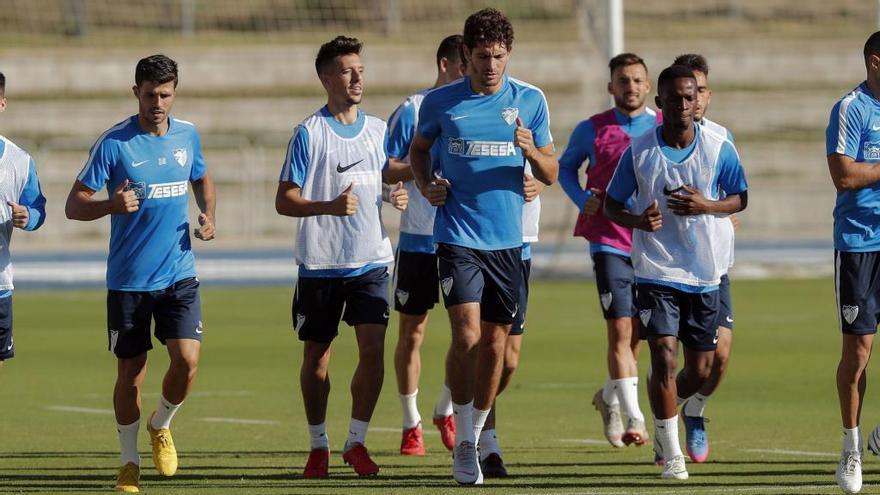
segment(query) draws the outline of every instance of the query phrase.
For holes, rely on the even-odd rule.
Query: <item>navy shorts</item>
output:
[[[835,250],[835,287],[839,320],[842,333],[846,334],[861,335],[875,334],[880,316],[880,279],[877,275],[880,270],[880,252],[844,252]]]
[[[199,285],[198,278],[192,277],[178,281],[164,289],[153,291],[127,291],[109,290],[107,298],[109,350],[119,358],[132,358],[153,349],[150,334],[151,321],[155,321],[154,335],[164,345],[167,339],[189,339],[201,341],[203,332],[201,317]]]
[[[528,302],[529,288],[529,282],[531,263],[531,259],[521,260],[522,278],[522,283],[520,284],[517,313],[512,325],[509,335],[522,335],[524,332]]]
[[[721,278],[719,289],[719,326],[733,330],[734,325],[733,310],[729,279],[728,274],[724,274]]]
[[[439,300],[439,281],[437,271],[437,258],[435,254],[427,253],[402,251],[398,250],[395,264],[393,286],[395,301],[394,307],[396,311],[410,315],[422,315],[428,312]]]
[[[341,277],[323,278],[299,277],[292,305],[292,319],[293,327],[301,341],[311,341],[321,343],[330,343],[338,334],[338,327],[341,320],[352,326],[363,324],[374,324],[386,326],[389,318],[388,285],[389,276],[387,267],[380,267],[354,277]]]
[[[520,286],[522,277],[521,254],[521,247],[499,250],[481,250],[440,243],[437,250],[439,279],[446,307],[475,302],[480,304],[480,320],[504,325],[512,324],[517,315]]]
[[[631,259],[617,254],[598,252],[592,255],[593,265],[600,303],[605,320],[636,316],[634,272]]]
[[[0,361],[11,359],[14,355],[13,330],[12,324],[13,320],[12,296],[0,298]]]
[[[688,293],[665,285],[639,283],[637,287],[637,302],[640,337],[646,339],[653,337],[674,336],[687,348],[697,351],[713,351],[717,346],[718,332],[719,290],[701,293]]]

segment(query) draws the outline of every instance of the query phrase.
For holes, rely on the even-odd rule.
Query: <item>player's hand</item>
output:
[[[533,157],[537,150],[534,144],[532,132],[530,129],[524,127],[522,119],[518,116],[516,121],[517,125],[514,136],[514,145],[520,148],[524,157],[529,158]]]
[[[739,219],[738,218],[735,214],[731,214],[730,213],[729,218],[735,230],[739,227],[740,223]]]
[[[679,192],[671,195],[667,202],[668,207],[677,215],[697,215],[710,213],[710,202],[700,192],[688,185],[684,185],[681,189],[685,191],[684,193]]]
[[[7,205],[11,208],[12,222],[13,226],[19,228],[23,229],[27,226],[29,218],[29,213],[27,208],[13,201],[7,201]]]
[[[355,214],[359,205],[358,197],[352,190],[354,184],[350,184],[338,197],[331,201],[331,214],[337,216],[349,216]]]
[[[125,179],[115,190],[111,198],[111,213],[118,214],[129,214],[138,211],[139,207],[139,201],[134,190],[126,190],[129,184],[129,180]]]
[[[199,228],[194,229],[194,235],[195,237],[204,241],[208,241],[214,239],[215,235],[215,230],[214,219],[210,217],[205,213],[201,213],[198,218]]]
[[[528,174],[524,174],[523,186],[524,194],[524,198],[526,202],[531,202],[541,193],[545,186],[546,185],[537,180],[532,176]]]
[[[403,182],[399,181],[391,192],[389,197],[391,205],[395,208],[401,211],[406,210],[408,203],[408,193],[404,186]]]
[[[446,179],[435,175],[434,179],[423,186],[420,190],[422,194],[429,202],[432,206],[441,206],[445,204],[446,199],[451,183]]]
[[[596,188],[590,188],[591,195],[585,202],[582,208],[582,213],[588,216],[597,214],[601,210],[603,201],[603,190]]]
[[[662,214],[659,208],[656,198],[649,207],[644,210],[640,217],[639,223],[635,228],[649,232],[657,232],[662,226]]]

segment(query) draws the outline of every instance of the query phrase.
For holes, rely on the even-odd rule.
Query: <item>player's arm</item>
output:
[[[404,182],[409,181],[414,179],[414,177],[410,164],[393,157],[389,157],[387,166],[383,172],[383,178],[386,184],[392,184],[403,181]]]
[[[431,165],[430,150],[435,140],[423,136],[419,133],[416,133],[411,145],[409,153],[411,169],[416,183],[421,193],[429,202],[432,206],[442,206],[445,202],[447,194],[447,189],[452,185],[447,179],[431,176]]]
[[[656,198],[649,207],[639,214],[635,214],[626,209],[626,201],[637,191],[637,186],[631,149],[627,147],[621,158],[606,191],[603,207],[605,217],[622,226],[632,229],[639,229],[651,232],[659,230],[662,226],[662,216]]]
[[[275,204],[277,214],[294,217],[306,217],[322,215],[347,216],[352,215],[358,210],[358,197],[352,192],[353,184],[349,185],[341,194],[331,201],[313,201],[302,197],[301,188],[298,184],[287,181],[279,181]]]
[[[69,193],[65,207],[65,213],[67,218],[72,220],[89,221],[97,219],[110,214],[127,214],[135,212],[139,209],[139,203],[134,190],[125,190],[129,182],[126,178],[114,191],[108,200],[97,200],[93,197],[96,191],[88,187],[79,180],[75,181]]]
[[[407,157],[416,129],[417,117],[414,106],[408,98],[390,116],[385,138],[385,149],[388,160],[382,174],[386,184],[395,184],[401,181],[405,182],[413,179],[413,172],[408,162],[402,161]]]
[[[559,159],[559,182],[562,188],[578,209],[585,214],[594,214],[599,211],[604,191],[593,188],[586,191],[580,182],[579,175],[581,167],[590,160],[591,150],[595,136],[592,124],[588,119],[577,126],[573,130],[566,149]]]
[[[30,159],[28,171],[28,177],[17,202],[8,201],[8,205],[11,209],[13,226],[24,230],[31,231],[38,229],[44,222],[46,213],[45,210],[46,199],[42,193],[34,161]]]
[[[557,180],[559,171],[559,164],[555,156],[554,148],[552,143],[547,144],[539,147],[535,144],[534,137],[531,129],[524,127],[522,119],[517,116],[517,126],[514,137],[514,145],[521,148],[523,155],[529,163],[532,168],[535,178],[547,185],[551,185]]]
[[[201,212],[198,219],[199,227],[194,230],[195,237],[205,241],[212,240],[215,236],[216,191],[214,182],[209,173],[205,172],[200,178],[191,182],[194,196],[198,207]]]
[[[744,210],[748,204],[747,184],[739,156],[731,142],[724,142],[718,157],[718,177],[713,186],[725,192],[725,197],[718,200],[709,200],[699,191],[688,185],[683,186],[681,192],[670,195],[666,204],[676,215],[699,215],[703,214],[720,215],[728,215]]]
[[[827,155],[827,162],[832,180],[837,190],[841,191],[858,190],[872,185],[880,181],[880,163],[856,162],[854,158],[845,154],[834,153]]]

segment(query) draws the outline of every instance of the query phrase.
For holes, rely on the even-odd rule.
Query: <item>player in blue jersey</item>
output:
[[[0,261],[3,267],[0,271],[0,368],[6,360],[14,356],[12,295],[13,291],[13,274],[11,261],[10,246],[13,228],[31,231],[38,229],[45,221],[45,206],[46,200],[42,193],[33,158],[26,152],[4,136],[0,136],[0,177],[4,177],[0,184],[0,204],[5,205],[0,211],[0,221],[4,226],[0,231]],[[6,79],[4,74],[0,72],[0,112],[4,112],[7,104],[5,93]]]
[[[383,175],[388,183],[404,181],[409,194],[407,209],[402,213],[392,289],[396,308],[399,313],[399,335],[394,359],[399,397],[403,411],[403,430],[400,452],[405,455],[424,455],[425,451],[420,416],[417,405],[418,387],[421,367],[420,350],[428,320],[427,312],[439,301],[439,281],[437,277],[437,261],[433,239],[433,224],[435,208],[417,192],[408,158],[410,145],[417,128],[418,112],[427,89],[408,97],[393,113],[389,119],[389,135],[387,149],[389,164]],[[433,88],[440,87],[463,77],[463,67],[460,52],[462,35],[451,35],[442,40],[436,54],[437,75]],[[445,384],[433,416],[433,423],[440,429],[442,443],[449,449],[454,448],[454,426],[449,388]]]
[[[151,320],[155,322],[154,335],[167,349],[170,359],[158,405],[146,425],[151,438],[154,465],[162,476],[172,476],[177,470],[177,457],[169,428],[172,419],[190,390],[198,364],[203,331],[198,282],[190,239],[187,194],[190,184],[200,212],[194,236],[207,242],[214,237],[215,189],[203,159],[199,136],[193,124],[170,116],[178,81],[177,63],[163,54],[140,59],[135,70],[135,85],[132,89],[139,106],[138,114],[126,119],[105,132],[91,148],[87,162],[75,181],[68,197],[65,210],[68,218],[85,222],[111,215],[110,245],[107,268],[108,349],[116,355],[118,362],[114,404],[121,451],[121,464],[116,487],[118,491],[137,492],[139,483],[139,461],[137,442],[140,420],[140,392],[146,373],[147,353],[152,347],[150,335]],[[109,198],[102,200],[93,196],[106,186]]]
[[[836,473],[838,483],[845,493],[857,493],[862,487],[861,455],[863,443],[859,426],[860,416],[866,388],[867,368],[880,315],[880,284],[876,275],[880,269],[880,237],[877,227],[880,220],[880,111],[880,30],[870,35],[863,47],[866,79],[833,106],[826,131],[826,152],[830,175],[838,193],[834,210],[835,285],[839,322],[842,335],[842,350],[837,372],[837,388],[843,428],[843,446]],[[875,455],[880,454],[880,426],[869,435],[868,446]]]
[[[474,75],[427,93],[420,109],[418,130],[410,149],[410,163],[420,191],[437,209],[434,226],[441,288],[452,326],[452,340],[446,375],[451,393],[456,426],[453,475],[460,484],[482,483],[475,445],[493,403],[501,374],[506,338],[518,309],[518,289],[521,283],[521,256],[524,165],[528,159],[535,178],[549,185],[555,181],[559,166],[554,156],[546,99],[540,89],[504,75],[512,49],[513,27],[500,11],[489,8],[475,13],[466,20],[463,32],[464,56]],[[435,163],[439,170],[432,176],[429,152],[436,141],[440,143]]]
[[[607,88],[614,101],[614,108],[592,116],[578,124],[573,131],[566,150],[560,158],[560,184],[580,212],[575,229],[575,235],[585,237],[589,242],[589,252],[593,264],[602,312],[606,322],[608,344],[606,357],[608,377],[603,387],[594,394],[593,403],[602,417],[606,439],[616,448],[631,444],[642,445],[648,440],[644,416],[638,404],[638,372],[637,367],[639,340],[635,320],[635,293],[631,257],[631,231],[610,222],[600,211],[605,189],[622,154],[632,138],[643,134],[657,126],[659,115],[645,105],[651,89],[646,66],[642,58],[632,53],[623,53],[609,60],[610,80]],[[579,173],[586,163],[586,186],[582,188]],[[627,416],[627,425],[623,425],[621,412]]]
[[[684,372],[701,384],[709,375],[717,341],[719,308],[718,293],[721,275],[729,265],[729,241],[720,236],[718,216],[741,211],[747,205],[747,185],[736,149],[726,138],[705,131],[693,122],[693,109],[696,98],[696,80],[690,68],[674,65],[660,72],[656,104],[664,113],[663,124],[654,131],[635,138],[623,155],[606,192],[605,213],[613,221],[633,230],[633,265],[637,288],[637,304],[641,335],[648,340],[653,368],[649,386],[655,422],[655,448],[665,460],[662,478],[687,479],[688,474],[678,440],[676,375],[679,340],[684,346]]]
[[[387,131],[385,122],[359,110],[364,88],[364,66],[360,59],[361,42],[353,38],[339,36],[320,47],[315,63],[316,72],[327,94],[327,104],[302,122],[294,131],[280,176],[275,205],[278,214],[299,218],[295,248],[298,277],[292,308],[293,329],[304,343],[300,382],[310,437],[311,449],[303,474],[307,478],[326,478],[329,474],[329,444],[325,423],[330,388],[329,367],[332,343],[338,333],[340,319],[353,326],[359,353],[358,364],[351,382],[352,403],[348,437],[342,450],[342,458],[359,476],[376,475],[380,469],[371,458],[365,445],[366,432],[381,390],[384,374],[384,337],[389,317],[387,264],[393,261],[391,245],[382,224],[380,208],[384,197],[399,209],[405,209],[408,197],[401,181],[393,190],[382,185],[382,171],[386,164],[385,141]]]
[[[726,372],[732,346],[733,312],[729,278],[726,269],[721,278],[719,293],[719,301],[720,307],[718,340],[710,375],[700,387],[684,373],[680,373],[677,379],[678,400],[682,403],[682,417],[686,431],[686,447],[689,457],[696,463],[705,462],[709,454],[709,442],[705,427],[704,414],[705,408],[711,395],[717,388]],[[694,106],[694,121],[707,131],[716,133],[727,138],[730,142],[734,143],[733,135],[728,129],[704,117],[711,101],[712,92],[708,85],[709,66],[704,56],[697,54],[684,54],[675,58],[674,64],[686,66],[692,70],[697,82],[697,94]],[[731,246],[730,261],[733,262],[733,231],[737,221],[735,215],[731,215],[721,222],[731,222],[721,226],[731,237]]]

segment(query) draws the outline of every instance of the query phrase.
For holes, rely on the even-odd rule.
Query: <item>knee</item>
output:
[[[180,374],[184,374],[190,378],[194,376],[198,367],[198,355],[181,355],[171,361],[171,367]]]
[[[423,341],[424,335],[423,331],[417,328],[411,328],[401,332],[398,342],[398,347],[403,350],[410,352],[414,352],[420,348]]]
[[[722,352],[716,352],[713,363],[712,367],[722,374],[726,371],[728,365],[730,354],[729,350],[726,350]]]
[[[480,338],[479,332],[469,327],[462,326],[460,327],[454,327],[451,345],[452,350],[457,353],[468,353],[474,349],[479,344]]]
[[[146,354],[134,358],[120,359],[118,369],[118,378],[120,382],[128,384],[136,384],[141,376],[146,365],[147,359]]]

